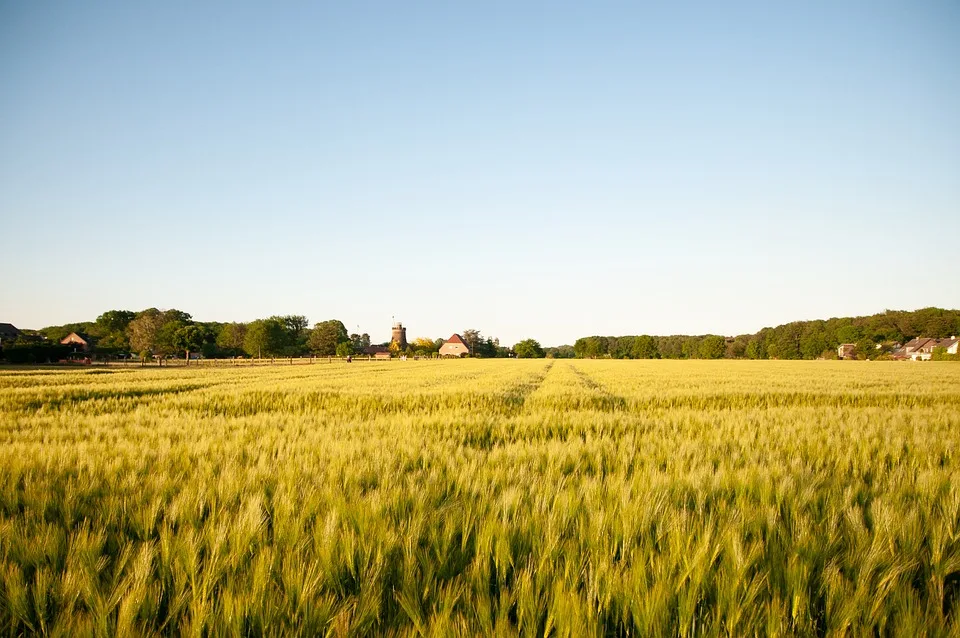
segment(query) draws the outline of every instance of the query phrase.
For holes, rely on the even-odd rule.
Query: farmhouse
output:
[[[454,334],[439,348],[439,356],[452,356],[459,357],[470,354],[470,349],[459,334]]]
[[[939,347],[945,349],[948,354],[957,354],[960,340],[955,336],[945,339],[938,339],[918,337],[908,342],[899,350],[894,353],[894,356],[898,358],[908,358],[914,360],[930,360],[934,349]]]
[[[854,354],[856,346],[855,344],[845,343],[847,344],[840,344],[837,349],[838,357],[841,359],[851,359],[855,358]]]
[[[9,323],[0,323],[0,344],[6,341],[14,341],[21,333],[15,326]]]
[[[63,338],[60,342],[61,345],[70,345],[74,346],[74,352],[88,352],[92,346],[92,340],[87,336],[72,331],[70,334]]]

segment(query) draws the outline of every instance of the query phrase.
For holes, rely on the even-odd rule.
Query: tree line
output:
[[[579,338],[571,348],[561,347],[555,356],[571,356],[580,358],[661,359],[802,359],[837,358],[837,347],[842,344],[854,344],[854,356],[863,359],[888,359],[895,348],[916,337],[945,338],[960,334],[960,310],[949,310],[931,307],[913,311],[888,311],[870,316],[835,318],[825,320],[799,321],[763,329],[756,333],[727,337],[712,334],[699,336],[673,335],[669,336],[633,335],[615,337],[594,336]]]
[[[361,353],[372,345],[369,334],[349,333],[342,321],[331,319],[315,323],[312,328],[304,315],[279,315],[244,323],[195,321],[189,313],[176,309],[162,310],[150,308],[143,311],[111,310],[99,315],[95,321],[51,326],[35,331],[25,331],[17,342],[3,345],[7,360],[28,361],[56,360],[67,356],[73,348],[58,345],[69,333],[76,333],[92,340],[92,353],[101,356],[163,357],[198,354],[208,358],[247,357],[345,356]],[[539,343],[532,339],[521,341],[512,348],[501,345],[498,339],[483,335],[477,329],[467,329],[461,334],[474,356],[488,358],[516,356],[523,357],[542,357],[546,355]],[[397,355],[436,356],[446,338],[415,338],[402,352],[399,344],[391,342],[378,343]]]
[[[855,344],[854,353],[858,358],[873,359],[888,357],[896,346],[916,337],[944,338],[960,334],[960,310],[926,308],[914,311],[886,311],[877,315],[793,322],[734,337],[710,334],[697,336],[681,335],[663,336],[639,335],[582,337],[573,344],[544,348],[534,339],[525,339],[509,347],[475,329],[466,329],[460,334],[475,357],[665,359],[801,359],[836,358],[839,344]],[[349,333],[341,320],[331,319],[315,323],[312,328],[304,315],[274,316],[245,323],[200,322],[182,310],[150,308],[142,311],[110,310],[97,317],[95,321],[52,326],[36,331],[25,331],[18,342],[3,344],[7,360],[57,360],[71,351],[58,343],[72,331],[92,338],[96,355],[172,356],[198,353],[207,358],[237,357],[345,356],[360,353],[371,345],[369,334]],[[446,338],[418,337],[401,352],[398,343],[382,343],[396,355],[436,356]]]

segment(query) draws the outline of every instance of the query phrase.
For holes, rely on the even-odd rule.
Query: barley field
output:
[[[0,369],[0,635],[236,635],[813,636],[960,635],[960,366],[945,363],[678,361],[475,360],[335,363],[261,368],[40,370]]]

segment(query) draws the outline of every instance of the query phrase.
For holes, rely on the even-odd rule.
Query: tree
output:
[[[358,334],[355,333],[350,335],[350,339],[354,352],[361,352],[370,346],[370,337],[368,333]]]
[[[353,349],[351,341],[345,341],[340,343],[336,347],[336,355],[339,357],[345,357],[349,356],[353,354]]]
[[[306,317],[302,315],[287,315],[280,318],[286,329],[292,334],[298,336],[309,326],[308,321]]]
[[[172,342],[174,346],[185,352],[185,359],[189,365],[190,352],[194,352],[199,351],[206,341],[207,337],[207,331],[202,327],[198,325],[187,325],[179,328],[175,331],[172,337]]]
[[[652,359],[659,358],[659,354],[656,341],[651,335],[640,335],[634,339],[633,345],[631,351],[631,357],[638,359]]]
[[[179,350],[172,342],[173,335],[181,326],[193,324],[190,314],[174,309],[163,311],[153,308],[139,312],[128,325],[127,330],[130,346],[135,351],[149,351],[164,354],[169,354]]]
[[[875,342],[868,338],[863,338],[855,344],[855,354],[858,359],[873,359],[878,353]]]
[[[821,356],[828,347],[822,322],[811,322],[804,327],[800,338],[799,345],[800,353],[804,359],[815,359]]]
[[[164,316],[157,308],[150,308],[139,313],[129,324],[127,329],[130,346],[134,351],[143,352],[153,352],[157,347],[157,334],[164,323]]]
[[[156,334],[154,347],[156,352],[165,355],[173,355],[183,349],[175,342],[175,336],[179,330],[187,325],[177,319],[172,321],[168,321],[162,324]]]
[[[125,332],[131,321],[137,316],[135,312],[123,310],[112,310],[103,313],[96,318],[96,326],[105,333],[114,332]]]
[[[723,358],[726,350],[726,343],[724,337],[716,335],[707,335],[700,341],[699,348],[699,357],[705,359],[718,359]]]
[[[499,340],[489,337],[485,339],[481,339],[472,353],[475,356],[485,358],[494,358],[497,356],[499,344]]]
[[[246,324],[240,323],[229,323],[222,326],[216,339],[216,345],[224,352],[234,356],[242,353],[244,349],[244,339],[247,328]]]
[[[603,356],[607,354],[606,348],[607,344],[606,340],[597,336],[593,336],[577,339],[574,345],[574,349],[575,353],[578,358],[595,358]]]
[[[257,357],[280,355],[283,347],[286,334],[284,324],[274,318],[256,320],[248,324],[243,341],[244,349],[249,355]]]
[[[852,325],[846,325],[836,331],[836,336],[840,343],[855,343],[859,341],[863,338],[863,332],[859,327]]]
[[[571,359],[577,357],[573,345],[561,345],[559,346],[544,348],[545,354],[548,358],[561,359]],[[503,356],[500,352],[506,349],[502,348],[498,348],[498,357]]]
[[[319,355],[326,356],[331,356],[336,354],[338,344],[349,341],[349,336],[345,327],[341,321],[337,320],[329,320],[316,323],[308,339],[308,345],[311,351]]]
[[[734,359],[741,359],[745,357],[749,339],[749,335],[739,335],[731,342],[727,343],[724,357]]]
[[[481,341],[482,337],[479,330],[473,329],[465,329],[461,336],[464,341],[470,349],[470,353],[476,353],[478,345]]]
[[[417,337],[411,344],[413,351],[418,354],[423,355],[432,354],[438,352],[439,348],[436,346],[436,342],[432,339],[425,337]]]
[[[526,339],[517,343],[514,347],[514,351],[518,358],[543,358],[545,355],[544,351],[539,342],[533,339]]]
[[[91,331],[97,338],[97,350],[128,350],[130,346],[126,332],[129,325],[135,317],[136,313],[124,310],[110,310],[97,317],[95,324],[91,327]]]
[[[683,357],[688,359],[697,358],[699,357],[700,338],[690,336],[683,339],[681,349]]]
[[[745,353],[749,359],[765,359],[767,356],[762,337],[753,337],[748,342]]]

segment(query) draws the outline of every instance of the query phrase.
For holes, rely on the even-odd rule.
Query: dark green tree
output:
[[[281,355],[285,344],[287,334],[285,325],[275,318],[255,320],[247,325],[243,342],[245,351],[252,356],[259,357]]]
[[[705,359],[718,359],[723,358],[726,350],[726,343],[724,337],[716,335],[706,335],[700,342],[698,347],[699,357]]]
[[[652,359],[659,358],[659,353],[656,339],[649,335],[640,335],[634,339],[631,352],[631,356],[636,359]]]
[[[518,358],[543,358],[545,355],[544,351],[539,342],[533,339],[526,339],[517,343],[514,347],[514,351]]]
[[[244,341],[247,328],[247,325],[242,323],[229,323],[221,326],[219,332],[216,337],[216,345],[223,354],[230,356],[234,356],[241,355],[244,351]]]
[[[205,328],[199,325],[186,325],[180,327],[173,333],[171,341],[176,348],[185,352],[185,357],[188,365],[191,352],[198,352],[206,342],[208,334]]]
[[[308,345],[311,351],[318,355],[327,356],[331,356],[336,354],[338,344],[349,341],[349,336],[345,327],[341,321],[337,320],[329,320],[316,323],[308,339]]]

